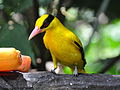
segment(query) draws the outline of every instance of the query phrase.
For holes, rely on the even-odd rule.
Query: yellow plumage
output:
[[[68,66],[73,70],[74,70],[76,66],[77,68],[79,73],[85,73],[84,68],[84,67],[86,63],[84,57],[84,53],[82,48],[82,44],[76,35],[69,30],[65,27],[63,25],[57,18],[47,14],[46,14],[42,16],[36,21],[36,25],[34,26],[38,29],[35,29],[32,33],[29,38],[30,39],[37,34],[44,31],[46,32],[43,39],[44,41],[44,43],[47,49],[49,49],[52,56],[53,61],[54,65],[55,70],[57,68],[57,64],[58,62],[66,66]],[[37,30],[39,31],[36,31]]]

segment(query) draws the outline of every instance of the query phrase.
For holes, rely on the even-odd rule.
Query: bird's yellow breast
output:
[[[44,37],[44,43],[46,47],[47,48],[51,51],[49,52],[52,52],[58,61],[59,62],[65,65],[69,66],[73,65],[77,64],[75,65],[80,64],[78,65],[82,67],[83,65],[83,61],[81,59],[81,54],[79,50],[73,43],[71,39],[74,35],[72,32],[63,27],[59,27],[49,30],[47,30]]]

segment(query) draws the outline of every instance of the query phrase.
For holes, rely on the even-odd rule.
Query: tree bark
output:
[[[116,75],[98,74],[81,74],[77,76],[77,77],[73,75],[59,74],[55,74],[48,72],[41,72],[27,73],[11,72],[7,72],[5,73],[0,73],[0,90],[6,89],[9,90],[41,90],[119,90],[120,88],[120,75]]]

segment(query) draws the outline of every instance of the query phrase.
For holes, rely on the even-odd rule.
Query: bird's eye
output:
[[[44,23],[41,27],[41,29],[48,27],[49,24],[48,23]]]
[[[45,23],[47,24],[44,24],[44,27],[46,27],[50,24]]]

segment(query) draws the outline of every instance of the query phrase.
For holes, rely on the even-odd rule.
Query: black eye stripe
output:
[[[54,16],[50,15],[44,20],[42,27],[41,25],[40,29],[42,29],[48,27],[50,23],[51,23],[54,18]]]

